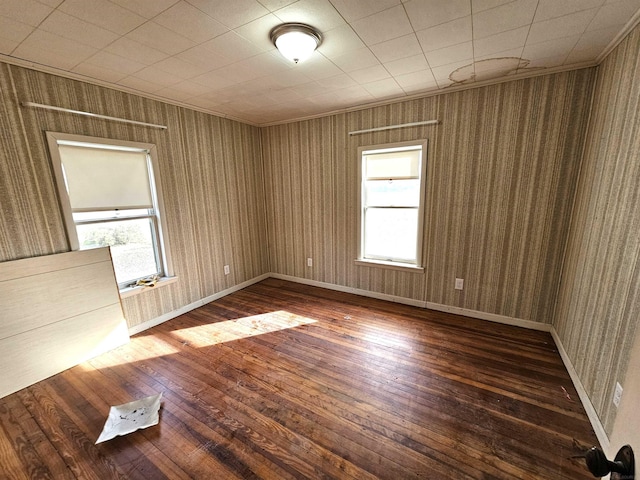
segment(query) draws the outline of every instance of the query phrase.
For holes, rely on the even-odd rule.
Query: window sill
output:
[[[418,266],[413,264],[409,264],[396,262],[391,262],[378,260],[360,259],[356,259],[355,262],[356,265],[370,267],[377,267],[397,270],[410,272],[415,273],[424,273],[424,267]]]
[[[176,275],[171,277],[163,277],[153,286],[141,286],[127,287],[119,291],[120,297],[122,299],[134,296],[147,291],[152,290],[177,282],[178,278]]]

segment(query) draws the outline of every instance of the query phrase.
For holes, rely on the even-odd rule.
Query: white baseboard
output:
[[[599,418],[560,339],[552,325],[512,317],[445,305],[375,292],[298,277],[274,273],[267,273],[229,288],[168,313],[130,328],[128,334],[133,335],[158,325],[206,304],[254,284],[270,277],[342,292],[373,298],[470,317],[534,330],[550,332],[566,368],[568,372],[598,439],[603,449],[607,450],[609,446],[609,439]]]
[[[418,300],[370,291],[339,285],[298,277],[275,273],[271,273],[270,277],[302,284],[319,287],[331,290],[354,294],[362,296],[384,300],[418,307],[426,308],[426,302]]]
[[[272,276],[269,274],[264,274],[209,296],[170,312],[129,328],[129,334],[134,335],[148,329],[161,324],[165,322],[204,305],[261,281]]]
[[[545,324],[529,320],[520,319],[518,318],[479,311],[458,307],[426,302],[426,308],[465,316],[494,322],[514,326],[540,331],[550,332],[553,327],[549,324]]]
[[[551,334],[557,347],[561,357],[574,385],[596,435],[604,451],[608,451],[610,443],[608,436],[584,387],[581,382],[577,372],[574,367],[555,329],[552,327]]]

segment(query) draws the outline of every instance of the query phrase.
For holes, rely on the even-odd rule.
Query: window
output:
[[[51,153],[69,240],[73,251],[110,246],[116,279],[121,289],[130,286],[142,278],[167,275],[166,258],[163,248],[159,203],[153,168],[155,151],[154,145],[48,132],[47,136]]]
[[[359,148],[359,156],[361,160],[362,183],[361,198],[361,218],[360,261],[378,263],[383,265],[414,268],[421,268],[422,232],[426,161],[426,142],[364,147]]]

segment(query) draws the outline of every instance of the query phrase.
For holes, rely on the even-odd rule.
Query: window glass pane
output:
[[[416,262],[417,248],[418,209],[397,209],[371,208],[366,210],[364,244],[365,242],[364,254],[365,258],[376,258],[386,260],[401,260],[409,262]]]
[[[418,207],[420,196],[420,179],[411,179],[409,180],[370,180],[365,182],[366,206],[403,206]]]
[[[82,225],[76,225],[81,250],[107,246],[111,246],[111,251],[117,282],[120,284],[155,274],[159,272],[154,251],[154,228],[150,218],[116,221]]]

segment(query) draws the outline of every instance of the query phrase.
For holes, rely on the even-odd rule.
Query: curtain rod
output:
[[[369,132],[379,131],[393,129],[402,128],[421,125],[425,125],[438,124],[440,120],[430,120],[428,121],[414,122],[410,123],[394,125],[361,130],[353,131],[348,132],[349,135],[354,135]]]
[[[22,102],[21,105],[25,107],[30,107],[63,112],[81,115],[102,119],[115,121],[160,129],[167,129],[168,127],[164,125],[155,124],[132,120],[98,114],[53,106],[31,102]]]

